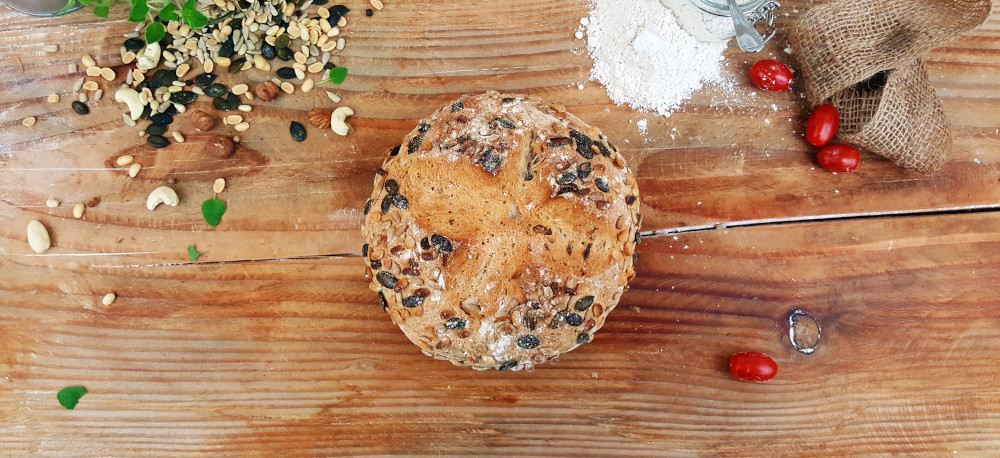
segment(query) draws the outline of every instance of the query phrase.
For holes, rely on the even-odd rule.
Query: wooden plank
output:
[[[715,454],[732,456],[816,453],[835,455],[990,453],[1000,447],[1000,388],[996,346],[1000,344],[1000,306],[994,288],[1000,272],[1000,214],[978,214],[831,222],[707,231],[643,240],[637,278],[595,341],[529,373],[476,372],[424,357],[381,312],[361,275],[361,259],[337,257],[304,260],[145,267],[49,267],[18,256],[0,260],[0,339],[5,343],[0,364],[0,448],[9,453],[166,454],[217,452],[331,454],[394,453],[532,454],[547,455]],[[765,352],[779,361],[779,377],[763,385],[736,381],[725,369],[729,354],[748,350]],[[785,315],[793,306],[808,312],[822,325],[822,339],[814,355],[800,354],[790,346]],[[54,400],[57,389],[81,383],[91,391],[74,411],[63,410]],[[120,296],[113,305],[101,306],[100,297],[111,290]]]
[[[177,145],[154,151],[119,118],[123,108],[108,98],[92,104],[92,114],[83,118],[69,111],[70,88],[78,76],[65,74],[65,66],[87,52],[102,65],[114,65],[121,34],[133,29],[127,21],[97,21],[82,13],[45,21],[4,10],[0,17],[0,128],[0,201],[4,252],[27,252],[19,233],[29,218],[41,219],[60,233],[57,253],[137,253],[129,263],[182,262],[186,244],[214,239],[214,259],[246,259],[356,252],[361,240],[355,231],[366,188],[382,157],[420,118],[461,93],[490,89],[530,92],[567,106],[584,119],[603,128],[624,151],[638,177],[643,197],[646,230],[752,219],[990,205],[1000,200],[998,157],[1000,110],[998,67],[993,55],[1000,44],[1000,12],[995,12],[984,28],[931,54],[932,77],[955,124],[955,149],[944,170],[931,176],[907,172],[868,156],[859,172],[835,177],[816,167],[799,134],[806,110],[796,92],[752,95],[742,75],[750,60],[767,55],[787,60],[781,35],[760,57],[729,51],[728,71],[736,89],[708,88],[668,119],[611,105],[600,85],[590,81],[581,92],[575,85],[586,80],[590,63],[582,41],[572,37],[586,6],[573,2],[478,2],[457,7],[448,1],[394,3],[372,18],[356,17],[345,30],[350,43],[339,61],[351,69],[351,78],[337,90],[357,113],[352,122],[358,131],[347,139],[313,129],[305,145],[294,144],[286,133],[289,119],[303,120],[309,107],[331,105],[321,91],[281,98],[270,104],[257,103],[238,153],[230,160],[216,160]],[[215,177],[227,177],[229,210],[221,227],[212,229],[201,223],[198,208]],[[148,192],[171,177],[184,199],[178,208],[147,213],[142,204]],[[70,204],[96,196],[103,202],[78,222],[68,218],[69,207],[47,209],[43,202],[52,196]],[[134,180],[108,163],[124,152],[134,153],[145,170]],[[222,75],[222,82],[260,81],[264,75],[248,72],[234,77]],[[61,92],[64,101],[51,105],[43,100],[51,92]],[[634,123],[647,118],[650,132],[641,137]],[[59,42],[59,53],[41,53],[41,45]],[[32,129],[19,124],[26,115],[39,117]],[[785,11],[804,10],[806,3],[791,1]],[[192,133],[182,115],[179,130]],[[785,29],[795,12],[778,22]],[[216,131],[233,136],[231,128],[219,127]],[[194,107],[211,110],[206,99]],[[119,83],[101,84],[108,93]],[[222,239],[240,240],[227,246]]]

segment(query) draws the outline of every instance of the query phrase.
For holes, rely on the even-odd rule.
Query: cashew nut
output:
[[[138,57],[136,62],[137,68],[141,71],[146,71],[154,68],[158,65],[161,55],[161,51],[159,43],[155,42],[147,45],[143,51]]]
[[[339,107],[332,112],[330,122],[332,130],[337,134],[342,136],[346,136],[353,130],[351,126],[345,122],[346,118],[353,115],[354,113],[352,109],[348,107]]]
[[[142,115],[144,108],[145,108],[140,99],[139,93],[133,89],[126,86],[123,86],[115,92],[115,102],[124,103],[129,107],[130,113],[130,118],[134,121],[139,119]]]
[[[162,186],[153,190],[149,195],[147,199],[147,209],[151,211],[153,210],[161,203],[171,206],[177,206],[179,202],[179,197],[173,189],[167,186]]]

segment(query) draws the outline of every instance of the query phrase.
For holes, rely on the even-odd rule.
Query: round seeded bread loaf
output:
[[[377,172],[363,227],[366,273],[381,304],[404,333],[428,355],[478,369],[519,370],[541,363],[591,340],[634,276],[634,252],[640,223],[638,189],[620,154],[601,132],[561,109],[530,96],[490,93],[463,97],[420,123],[389,156]]]

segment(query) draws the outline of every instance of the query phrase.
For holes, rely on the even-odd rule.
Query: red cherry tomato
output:
[[[836,134],[839,127],[839,114],[836,108],[830,104],[826,104],[818,107],[811,113],[807,120],[805,132],[805,137],[808,143],[814,146],[822,147],[828,144]]]
[[[753,352],[742,352],[733,355],[730,359],[729,369],[731,374],[737,378],[745,381],[758,382],[763,382],[772,379],[777,373],[778,367],[775,361],[768,356],[761,353]]]
[[[820,150],[817,155],[817,159],[821,166],[826,169],[835,172],[849,172],[858,168],[860,161],[860,155],[857,149],[845,144],[830,144]]]
[[[788,89],[792,80],[792,72],[783,64],[774,60],[762,60],[755,63],[750,69],[750,78],[753,83],[760,88],[769,91],[784,91]]]

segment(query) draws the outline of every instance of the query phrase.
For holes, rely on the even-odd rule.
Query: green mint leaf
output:
[[[196,10],[195,4],[195,0],[188,0],[182,7],[182,17],[185,24],[189,25],[192,29],[196,29],[204,27],[208,24],[208,18]]]
[[[108,18],[110,6],[106,6],[96,5],[93,11],[95,16],[103,18]]]
[[[216,198],[212,198],[204,201],[202,205],[202,210],[203,216],[206,222],[213,227],[218,225],[226,209],[226,207],[224,203]]]
[[[166,21],[172,21],[178,18],[175,5],[173,2],[169,2],[158,12],[158,17]]]
[[[335,84],[339,84],[343,83],[347,75],[347,71],[346,67],[336,67],[331,69],[329,73],[329,80]]]
[[[188,245],[187,250],[189,256],[192,261],[196,260],[200,257],[201,253],[199,253],[196,249],[194,244],[190,244],[192,245]]]
[[[152,43],[160,41],[163,37],[165,33],[164,27],[161,23],[153,22],[146,26],[145,34],[147,43]]]
[[[135,23],[145,22],[146,16],[149,12],[149,8],[145,0],[132,0],[133,5],[129,17],[129,21]]]
[[[86,387],[80,386],[71,386],[62,389],[58,392],[57,397],[58,402],[65,408],[70,410],[74,409],[81,397],[87,393]]]

